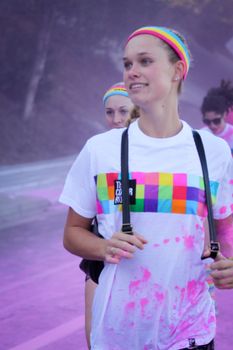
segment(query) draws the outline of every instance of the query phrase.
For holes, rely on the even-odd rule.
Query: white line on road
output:
[[[30,340],[20,344],[14,347],[9,349],[10,350],[35,350],[40,349],[45,346],[65,337],[84,327],[84,315],[82,315],[78,317],[53,329],[42,334]]]

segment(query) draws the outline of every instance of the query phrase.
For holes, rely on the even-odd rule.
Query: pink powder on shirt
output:
[[[155,297],[159,303],[162,303],[165,297],[164,293],[160,292],[155,292]]]
[[[157,247],[159,247],[161,245],[156,243],[152,246]]]
[[[140,298],[141,312],[141,316],[144,316],[145,314],[145,308],[148,304],[149,302],[147,298],[142,298],[141,300]]]
[[[139,289],[141,282],[140,280],[135,280],[137,281],[131,281],[129,287],[129,293],[130,295],[134,295]]]
[[[134,295],[139,289],[140,291],[140,285],[145,282],[146,282],[150,279],[151,275],[150,271],[148,269],[142,268],[143,273],[141,281],[139,278],[139,280],[131,281],[129,287],[129,291],[130,295]]]
[[[187,285],[187,298],[192,305],[195,305],[197,302],[197,297],[204,288],[204,284],[203,282],[199,282],[194,280],[190,281],[189,281]]]
[[[135,302],[130,302],[126,304],[125,307],[125,312],[127,313],[131,311],[135,308]]]
[[[193,235],[189,235],[187,236],[183,236],[184,242],[184,246],[185,244],[186,249],[188,249],[188,250],[193,248],[194,246],[194,237]]]
[[[227,210],[227,207],[226,206],[222,206],[219,211],[220,214],[225,214]]]

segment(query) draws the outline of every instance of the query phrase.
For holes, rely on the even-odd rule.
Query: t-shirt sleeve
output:
[[[217,219],[223,219],[227,217],[232,214],[233,210],[233,161],[232,157],[229,157],[229,160],[226,165],[225,170],[223,168],[222,178],[220,182],[219,187],[217,193],[216,203],[214,204],[213,209],[214,218]]]
[[[96,195],[94,175],[92,172],[91,159],[91,153],[88,147],[88,143],[87,142],[76,159],[71,168],[67,176],[64,187],[59,199],[60,202],[69,206],[76,212],[82,216],[89,218],[93,218],[96,214]]]

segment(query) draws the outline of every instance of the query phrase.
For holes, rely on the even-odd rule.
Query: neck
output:
[[[182,128],[182,124],[179,117],[178,111],[178,107],[174,108],[166,108],[165,104],[158,105],[144,108],[140,108],[140,117],[138,123],[141,130],[148,136],[158,138],[165,138],[174,136],[179,133]]]

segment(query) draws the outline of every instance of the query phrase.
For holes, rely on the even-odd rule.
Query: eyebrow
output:
[[[136,55],[138,56],[142,56],[150,54],[149,52],[141,52]],[[127,60],[128,58],[127,57],[123,57],[123,61]]]

